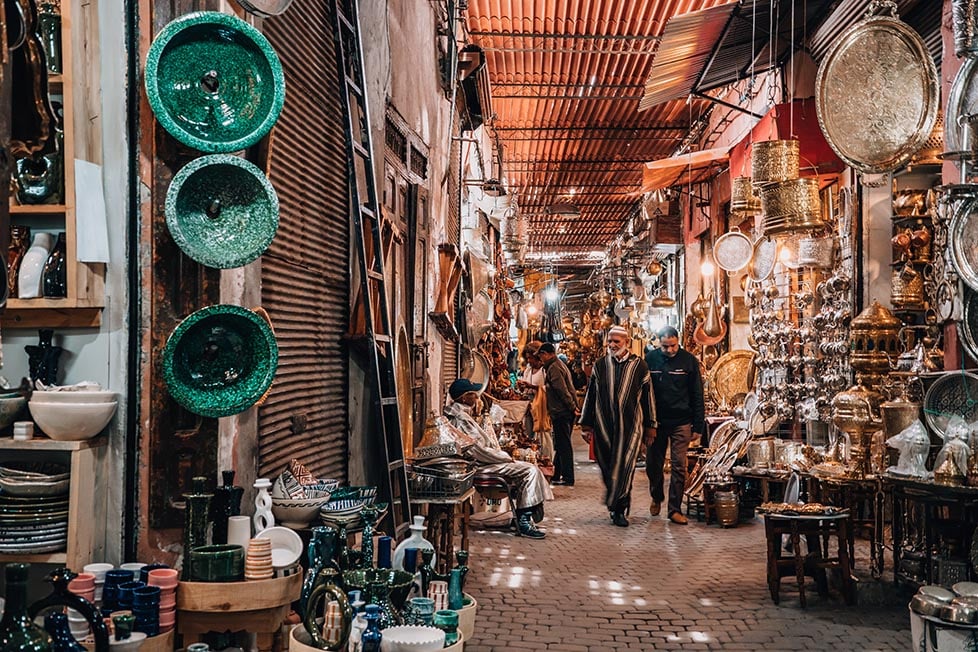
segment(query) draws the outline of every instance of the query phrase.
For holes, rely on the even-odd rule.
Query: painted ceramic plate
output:
[[[185,254],[202,265],[224,269],[242,266],[255,260],[267,249],[275,235],[279,224],[279,202],[273,186],[258,167],[239,157],[228,155],[212,155],[195,159],[180,170],[170,183],[165,203],[166,222],[173,239]]]
[[[978,420],[978,376],[964,371],[952,371],[938,378],[928,389],[924,397],[923,409],[926,422],[930,429],[943,437],[949,420],[956,415],[963,417],[968,424]]]
[[[164,27],[154,40],[148,53],[144,76],[149,103],[158,121],[172,136],[185,145],[207,153],[224,153],[242,150],[254,144],[270,131],[277,120],[284,104],[285,82],[280,61],[268,40],[252,26],[233,15],[217,12],[196,12],[181,16]]]
[[[278,348],[270,323],[254,311],[236,305],[219,304],[201,309],[184,319],[171,334],[163,351],[163,369],[164,379],[174,400],[191,412],[208,417],[229,416],[243,411],[259,402],[271,386],[277,368]]]

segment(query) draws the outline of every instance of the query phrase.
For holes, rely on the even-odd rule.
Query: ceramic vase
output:
[[[50,233],[38,232],[34,236],[30,247],[21,261],[18,277],[18,297],[23,299],[40,297],[42,290],[42,281],[44,266],[55,244],[54,236]]]
[[[395,548],[393,556],[393,568],[401,570],[405,570],[403,561],[404,559],[404,551],[408,548],[427,549],[434,552],[434,545],[423,536],[425,530],[424,517],[420,515],[414,516],[413,522],[409,527],[411,534]]]
[[[340,650],[348,641],[353,616],[352,609],[346,595],[338,585],[339,575],[334,568],[325,568],[320,572],[313,590],[303,608],[304,612],[303,624],[313,641],[315,647],[322,649]],[[326,599],[331,599],[337,603],[337,614],[333,621],[338,625],[338,639],[326,639],[320,632],[316,622],[317,605]]]
[[[461,569],[455,568],[450,571],[448,585],[448,598],[447,596],[448,609],[453,610],[460,610],[463,606],[462,581]]]
[[[380,652],[383,636],[381,630],[381,611],[379,606],[374,604],[368,604],[365,609],[366,628],[361,636],[361,652]]]
[[[214,498],[211,504],[211,518],[213,522],[212,538],[213,544],[228,544],[228,521],[230,517],[240,514],[240,504],[244,489],[239,486],[234,486],[235,471],[226,469],[222,474],[223,484],[215,489]]]
[[[378,538],[377,545],[377,568],[388,569],[392,568],[392,546],[393,538],[388,536],[382,536]]]
[[[22,259],[30,245],[30,228],[22,225],[11,225],[10,230],[10,241],[8,249],[7,265],[8,273],[8,292],[10,297],[18,297],[18,277]]]
[[[458,625],[458,613],[451,610],[439,610],[435,612],[433,619],[433,625],[446,632],[445,645],[447,647],[453,645],[459,640]]]
[[[184,551],[184,561],[182,569],[181,580],[188,581],[191,577],[190,552],[195,548],[207,545],[207,532],[210,521],[210,503],[214,495],[205,491],[206,477],[193,477],[192,482],[192,493],[184,494],[185,502]]]
[[[52,641],[52,652],[87,652],[85,648],[76,641],[69,628],[68,618],[66,613],[53,611],[45,614],[44,627],[51,637]]]
[[[66,262],[66,241],[64,232],[59,232],[56,243],[45,264],[42,275],[42,292],[44,297],[51,298],[63,298],[67,296]]]
[[[299,602],[300,615],[304,615],[304,607],[310,596],[321,571],[327,567],[333,568],[338,571],[334,557],[337,545],[337,533],[334,528],[327,526],[318,526],[312,528],[310,541],[307,550],[308,569],[304,580]]]
[[[400,615],[390,600],[390,594],[391,588],[387,583],[385,579],[377,578],[367,583],[367,592],[366,601],[370,604],[377,605],[380,609],[380,628],[385,629],[403,624]]]
[[[374,564],[374,542],[373,537],[377,519],[379,515],[379,511],[375,505],[368,505],[363,507],[361,514],[363,525],[361,536],[362,541],[361,546],[361,552],[362,556],[360,560],[359,567],[365,569],[373,568]]]
[[[25,350],[28,355],[29,363],[29,372],[32,388],[36,388],[36,384],[38,380],[47,385],[53,385],[57,383],[58,364],[60,356],[63,351],[62,347],[53,345],[53,339],[54,331],[50,329],[40,329],[39,334],[39,344],[25,346]]]
[[[52,639],[47,632],[35,624],[28,614],[27,605],[27,585],[29,568],[29,564],[11,563],[5,567],[6,590],[5,597],[6,601],[3,618],[0,622],[0,650],[14,650],[26,652],[50,652],[52,648]]]
[[[271,497],[269,491],[272,485],[271,481],[266,478],[258,478],[253,486],[257,491],[255,499],[255,513],[253,517],[254,528],[256,532],[260,532],[275,525],[275,521],[271,511],[272,503]]]
[[[43,48],[48,72],[55,74],[62,74],[61,27],[61,19],[57,4],[46,2],[41,2],[38,8],[37,25]]]
[[[46,576],[45,581],[52,585],[52,592],[45,597],[31,604],[27,611],[33,617],[54,607],[60,612],[66,607],[83,617],[94,635],[95,649],[100,651],[109,649],[109,638],[108,629],[98,609],[91,602],[72,593],[68,590],[68,586],[77,574],[65,568],[57,568]],[[15,647],[5,647],[0,635],[0,650],[23,649]],[[8,577],[7,593],[8,609],[10,604],[10,586]]]
[[[467,550],[460,550],[455,553],[456,557],[456,568],[460,571],[461,581],[461,587],[464,592],[465,582],[469,568],[467,565],[469,554]]]

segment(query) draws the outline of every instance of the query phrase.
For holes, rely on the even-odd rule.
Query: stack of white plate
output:
[[[69,475],[65,466],[47,463],[4,462],[0,467],[0,553],[15,554],[21,553],[25,554],[60,551],[65,548],[67,539]]]

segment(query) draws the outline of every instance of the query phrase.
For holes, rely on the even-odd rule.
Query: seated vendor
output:
[[[444,414],[455,427],[476,440],[476,444],[465,449],[465,455],[477,463],[479,471],[498,475],[503,477],[516,488],[517,533],[521,536],[538,539],[545,537],[544,532],[535,527],[534,521],[539,522],[543,516],[543,501],[554,498],[548,482],[539,468],[534,464],[515,460],[502,450],[491,424],[482,425],[476,420],[482,414],[482,403],[479,393],[483,386],[466,379],[457,379],[449,388],[450,402],[444,409]]]

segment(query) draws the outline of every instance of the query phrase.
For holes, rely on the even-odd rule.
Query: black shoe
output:
[[[629,522],[624,514],[619,512],[613,512],[612,515],[612,521],[614,525],[621,527],[629,527]]]
[[[535,539],[540,539],[545,538],[546,533],[536,528],[532,520],[530,513],[527,512],[519,515],[517,523],[517,534],[520,536]]]

